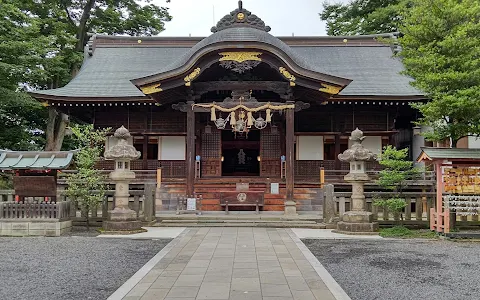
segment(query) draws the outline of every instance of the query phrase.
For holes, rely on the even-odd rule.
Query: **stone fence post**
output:
[[[325,193],[323,204],[323,219],[324,223],[328,224],[332,224],[335,223],[335,211],[334,190],[334,186],[331,184],[326,184],[325,189],[324,193]]]

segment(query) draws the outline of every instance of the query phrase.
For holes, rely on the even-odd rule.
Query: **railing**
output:
[[[407,206],[404,209],[402,213],[404,217],[404,221],[408,223],[412,221],[416,223],[427,224],[430,218],[429,212],[431,207],[433,207],[435,200],[435,192],[429,192],[421,193],[415,192],[405,192],[403,195],[406,201]],[[392,212],[385,208],[373,205],[374,199],[378,198],[391,196],[392,194],[388,192],[364,192],[367,205],[366,210],[373,213],[373,219],[379,221],[384,221],[388,223],[392,221],[400,221],[400,214]],[[334,197],[336,214],[341,218],[345,212],[350,210],[351,200],[351,193],[339,192],[335,192]]]
[[[0,202],[0,219],[57,219],[62,220],[68,218],[70,213],[70,202],[66,201],[60,201],[62,202],[53,203],[39,202],[41,203],[29,202],[24,203],[18,202]]]

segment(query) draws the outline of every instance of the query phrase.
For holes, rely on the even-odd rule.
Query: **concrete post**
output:
[[[334,190],[334,186],[331,184],[327,184],[325,187],[325,195],[323,205],[323,221],[327,224],[331,224],[335,222],[335,211]]]
[[[144,202],[144,211],[145,221],[150,222],[155,220],[155,214],[156,210],[155,206],[155,197],[156,185],[154,184],[145,184],[144,195],[145,195]]]

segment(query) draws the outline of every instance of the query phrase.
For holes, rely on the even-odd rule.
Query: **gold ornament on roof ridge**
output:
[[[237,19],[240,20],[244,20],[245,18],[245,14],[241,12],[237,14]]]
[[[191,81],[192,81],[200,74],[201,70],[200,68],[195,68],[197,69],[194,69],[192,73],[191,73],[187,76],[184,78],[185,84],[185,86],[191,86]]]
[[[245,61],[263,61],[258,56],[262,54],[261,52],[223,52],[218,54],[224,56],[218,60],[220,61],[233,61],[241,63]]]
[[[283,67],[279,67],[279,71],[284,77],[290,81],[290,86],[295,86],[295,80],[296,80],[295,76],[290,73],[287,69]]]
[[[324,92],[329,94],[333,94],[335,95],[339,93],[341,89],[341,87],[329,85],[327,84],[322,84],[322,88],[319,89],[319,91]]]
[[[162,87],[161,89],[160,86],[162,84],[158,83],[157,83],[150,85],[142,87],[141,86],[141,91],[146,95],[152,94],[154,93],[163,91]]]

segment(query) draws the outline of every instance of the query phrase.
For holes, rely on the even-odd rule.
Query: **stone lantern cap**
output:
[[[376,155],[362,145],[362,142],[365,138],[362,131],[357,128],[351,133],[350,139],[353,143],[350,148],[346,150],[342,153],[338,155],[339,160],[344,162],[361,161],[370,161],[376,159]]]
[[[133,146],[128,144],[127,139],[131,136],[128,130],[123,125],[115,131],[114,136],[118,141],[116,145],[106,150],[104,155],[106,159],[111,159],[116,160],[114,159],[132,160],[140,158],[141,153],[134,148]]]

